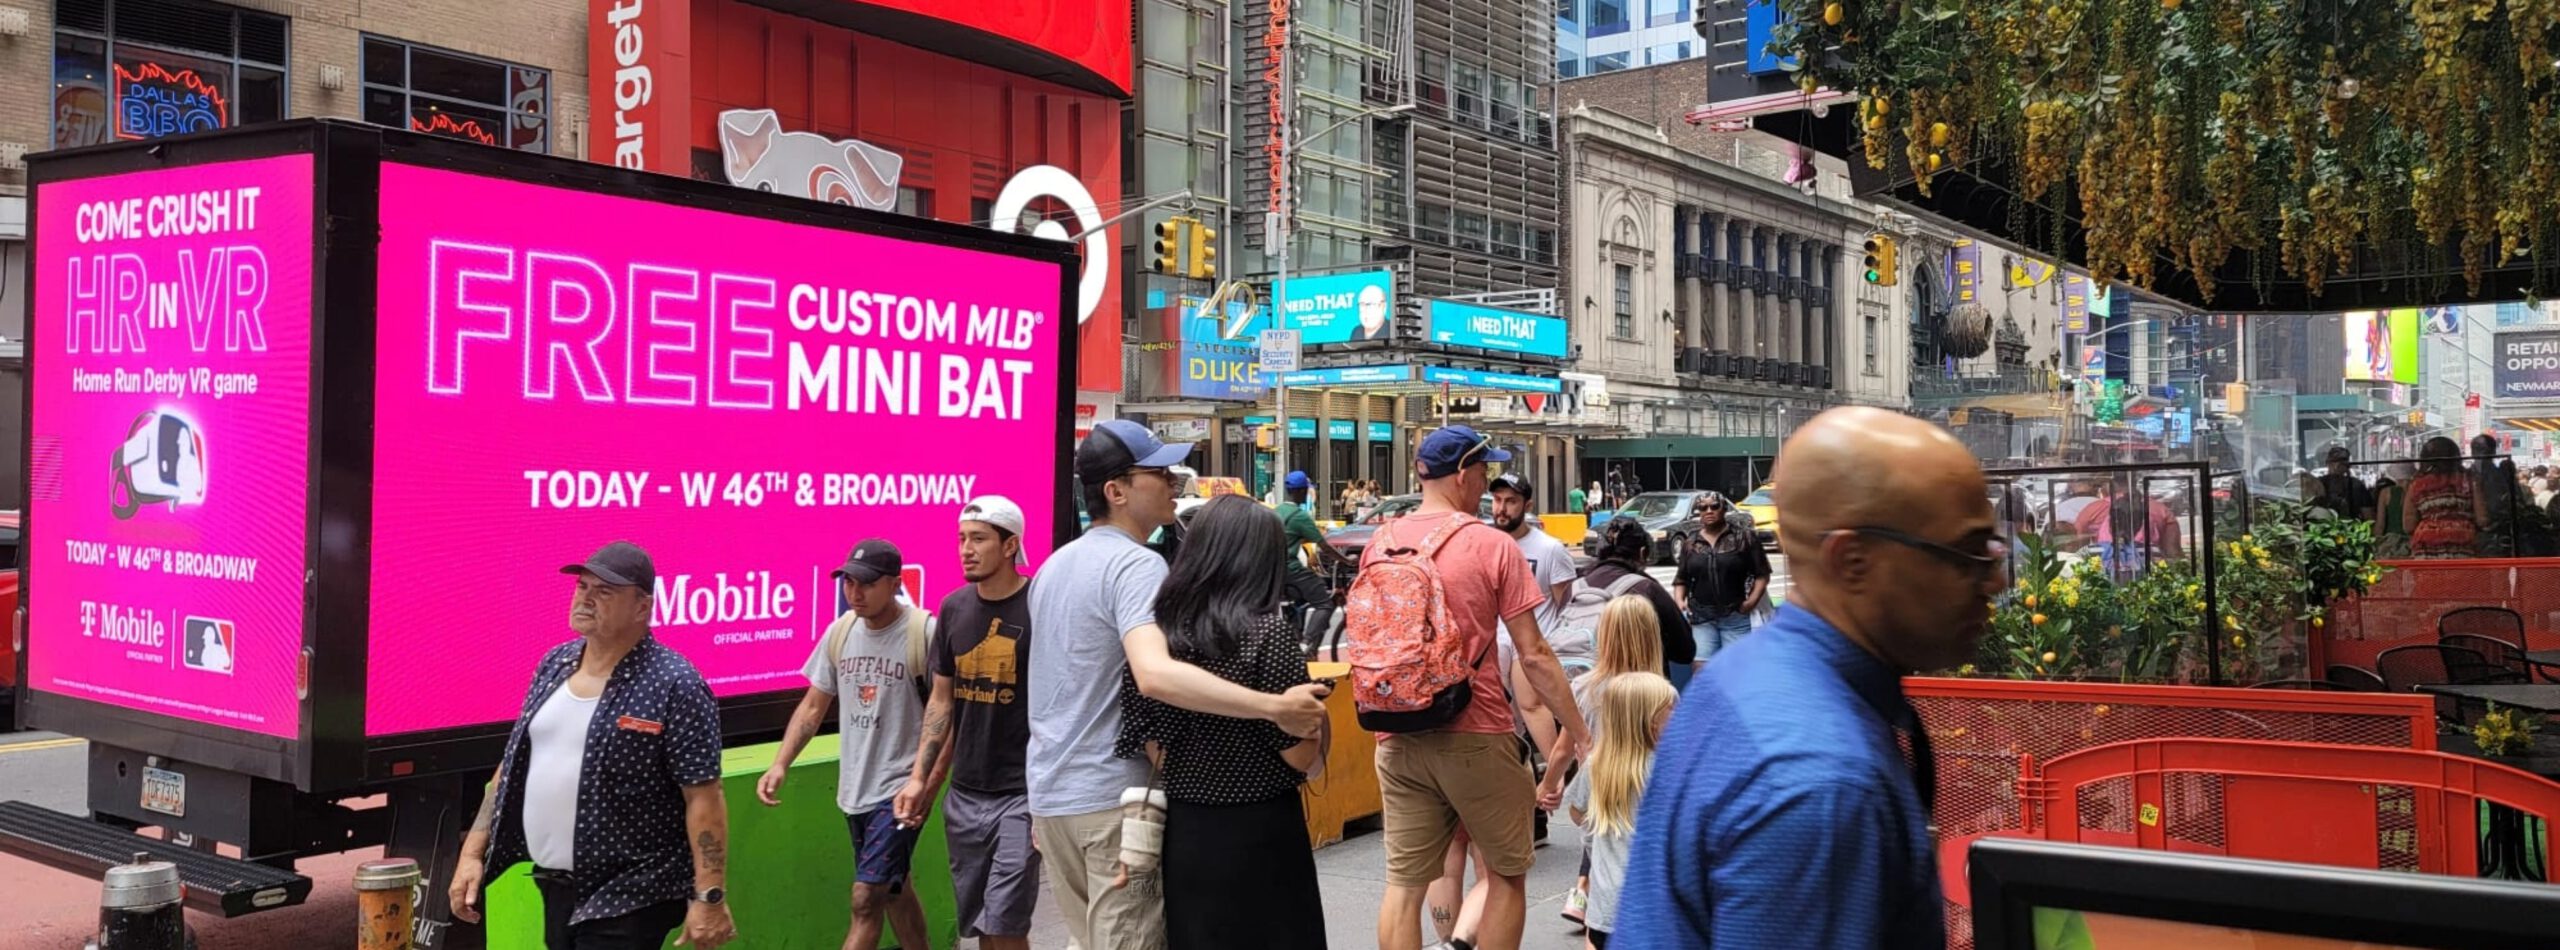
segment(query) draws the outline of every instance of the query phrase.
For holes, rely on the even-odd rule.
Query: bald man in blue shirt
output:
[[[1847,408],[1824,413],[1790,439],[1777,462],[1777,495],[1791,500],[1781,537],[1793,579],[1791,602],[1759,633],[1723,651],[1692,684],[1663,736],[1640,813],[1610,950],[1944,948],[1944,911],[1929,823],[1934,781],[1927,740],[1899,686],[1903,674],[1958,666],[1972,657],[1986,626],[1989,599],[2005,585],[2006,558],[1979,467],[1964,445],[1930,423],[1877,409]]]

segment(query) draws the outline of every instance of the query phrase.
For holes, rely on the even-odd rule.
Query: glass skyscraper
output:
[[[1556,0],[1557,76],[1570,78],[1687,59],[1704,54],[1706,45],[1693,22],[1700,0]]]

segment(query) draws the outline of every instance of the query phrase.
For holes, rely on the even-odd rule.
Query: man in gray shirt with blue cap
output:
[[[1090,950],[1156,950],[1164,946],[1161,889],[1153,871],[1130,870],[1125,886],[1111,886],[1120,869],[1122,793],[1149,784],[1148,764],[1113,755],[1122,723],[1116,694],[1124,667],[1133,674],[1142,694],[1178,707],[1237,718],[1266,719],[1303,738],[1317,735],[1326,718],[1322,684],[1307,684],[1280,695],[1257,692],[1171,657],[1153,607],[1168,570],[1165,561],[1142,545],[1143,537],[1174,520],[1180,478],[1172,469],[1188,455],[1188,446],[1167,446],[1135,422],[1112,420],[1098,424],[1076,450],[1076,471],[1092,526],[1081,538],[1056,550],[1038,569],[1030,588],[1032,667],[1040,672],[1027,682],[1031,735],[1025,775],[1035,834],[1060,910],[1075,945]]]

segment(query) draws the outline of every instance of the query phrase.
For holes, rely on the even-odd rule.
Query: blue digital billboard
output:
[[[1393,337],[1395,285],[1391,271],[1380,270],[1309,277],[1292,277],[1285,283],[1282,303],[1285,319],[1277,328],[1298,330],[1304,346],[1386,340]]]
[[[1561,381],[1557,378],[1498,372],[1437,367],[1422,367],[1422,379],[1424,383],[1531,393],[1556,394],[1562,391]]]
[[[1558,317],[1434,298],[1427,303],[1427,323],[1430,342],[1514,353],[1561,358],[1567,354],[1570,344],[1566,321]]]
[[[1283,374],[1282,381],[1288,386],[1310,386],[1410,382],[1414,377],[1414,369],[1411,365],[1394,365],[1359,367],[1340,367]]]

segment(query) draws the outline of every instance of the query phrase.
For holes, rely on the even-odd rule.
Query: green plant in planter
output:
[[[2037,679],[2083,679],[2106,672],[2115,639],[2122,637],[2123,613],[2118,591],[2095,560],[2065,562],[2039,537],[2024,538],[2018,583],[1993,601],[1989,628],[1974,673]]]
[[[2122,599],[2125,624],[2115,644],[2120,665],[2119,678],[2126,682],[2172,682],[2180,676],[2182,662],[2202,629],[2205,604],[2199,570],[2191,560],[2158,564],[2123,588]]]
[[[2540,727],[2539,719],[2511,708],[2503,709],[2491,702],[2488,712],[2472,728],[2472,735],[2481,753],[2488,756],[2513,757],[2529,755],[2534,749],[2534,737]]]

